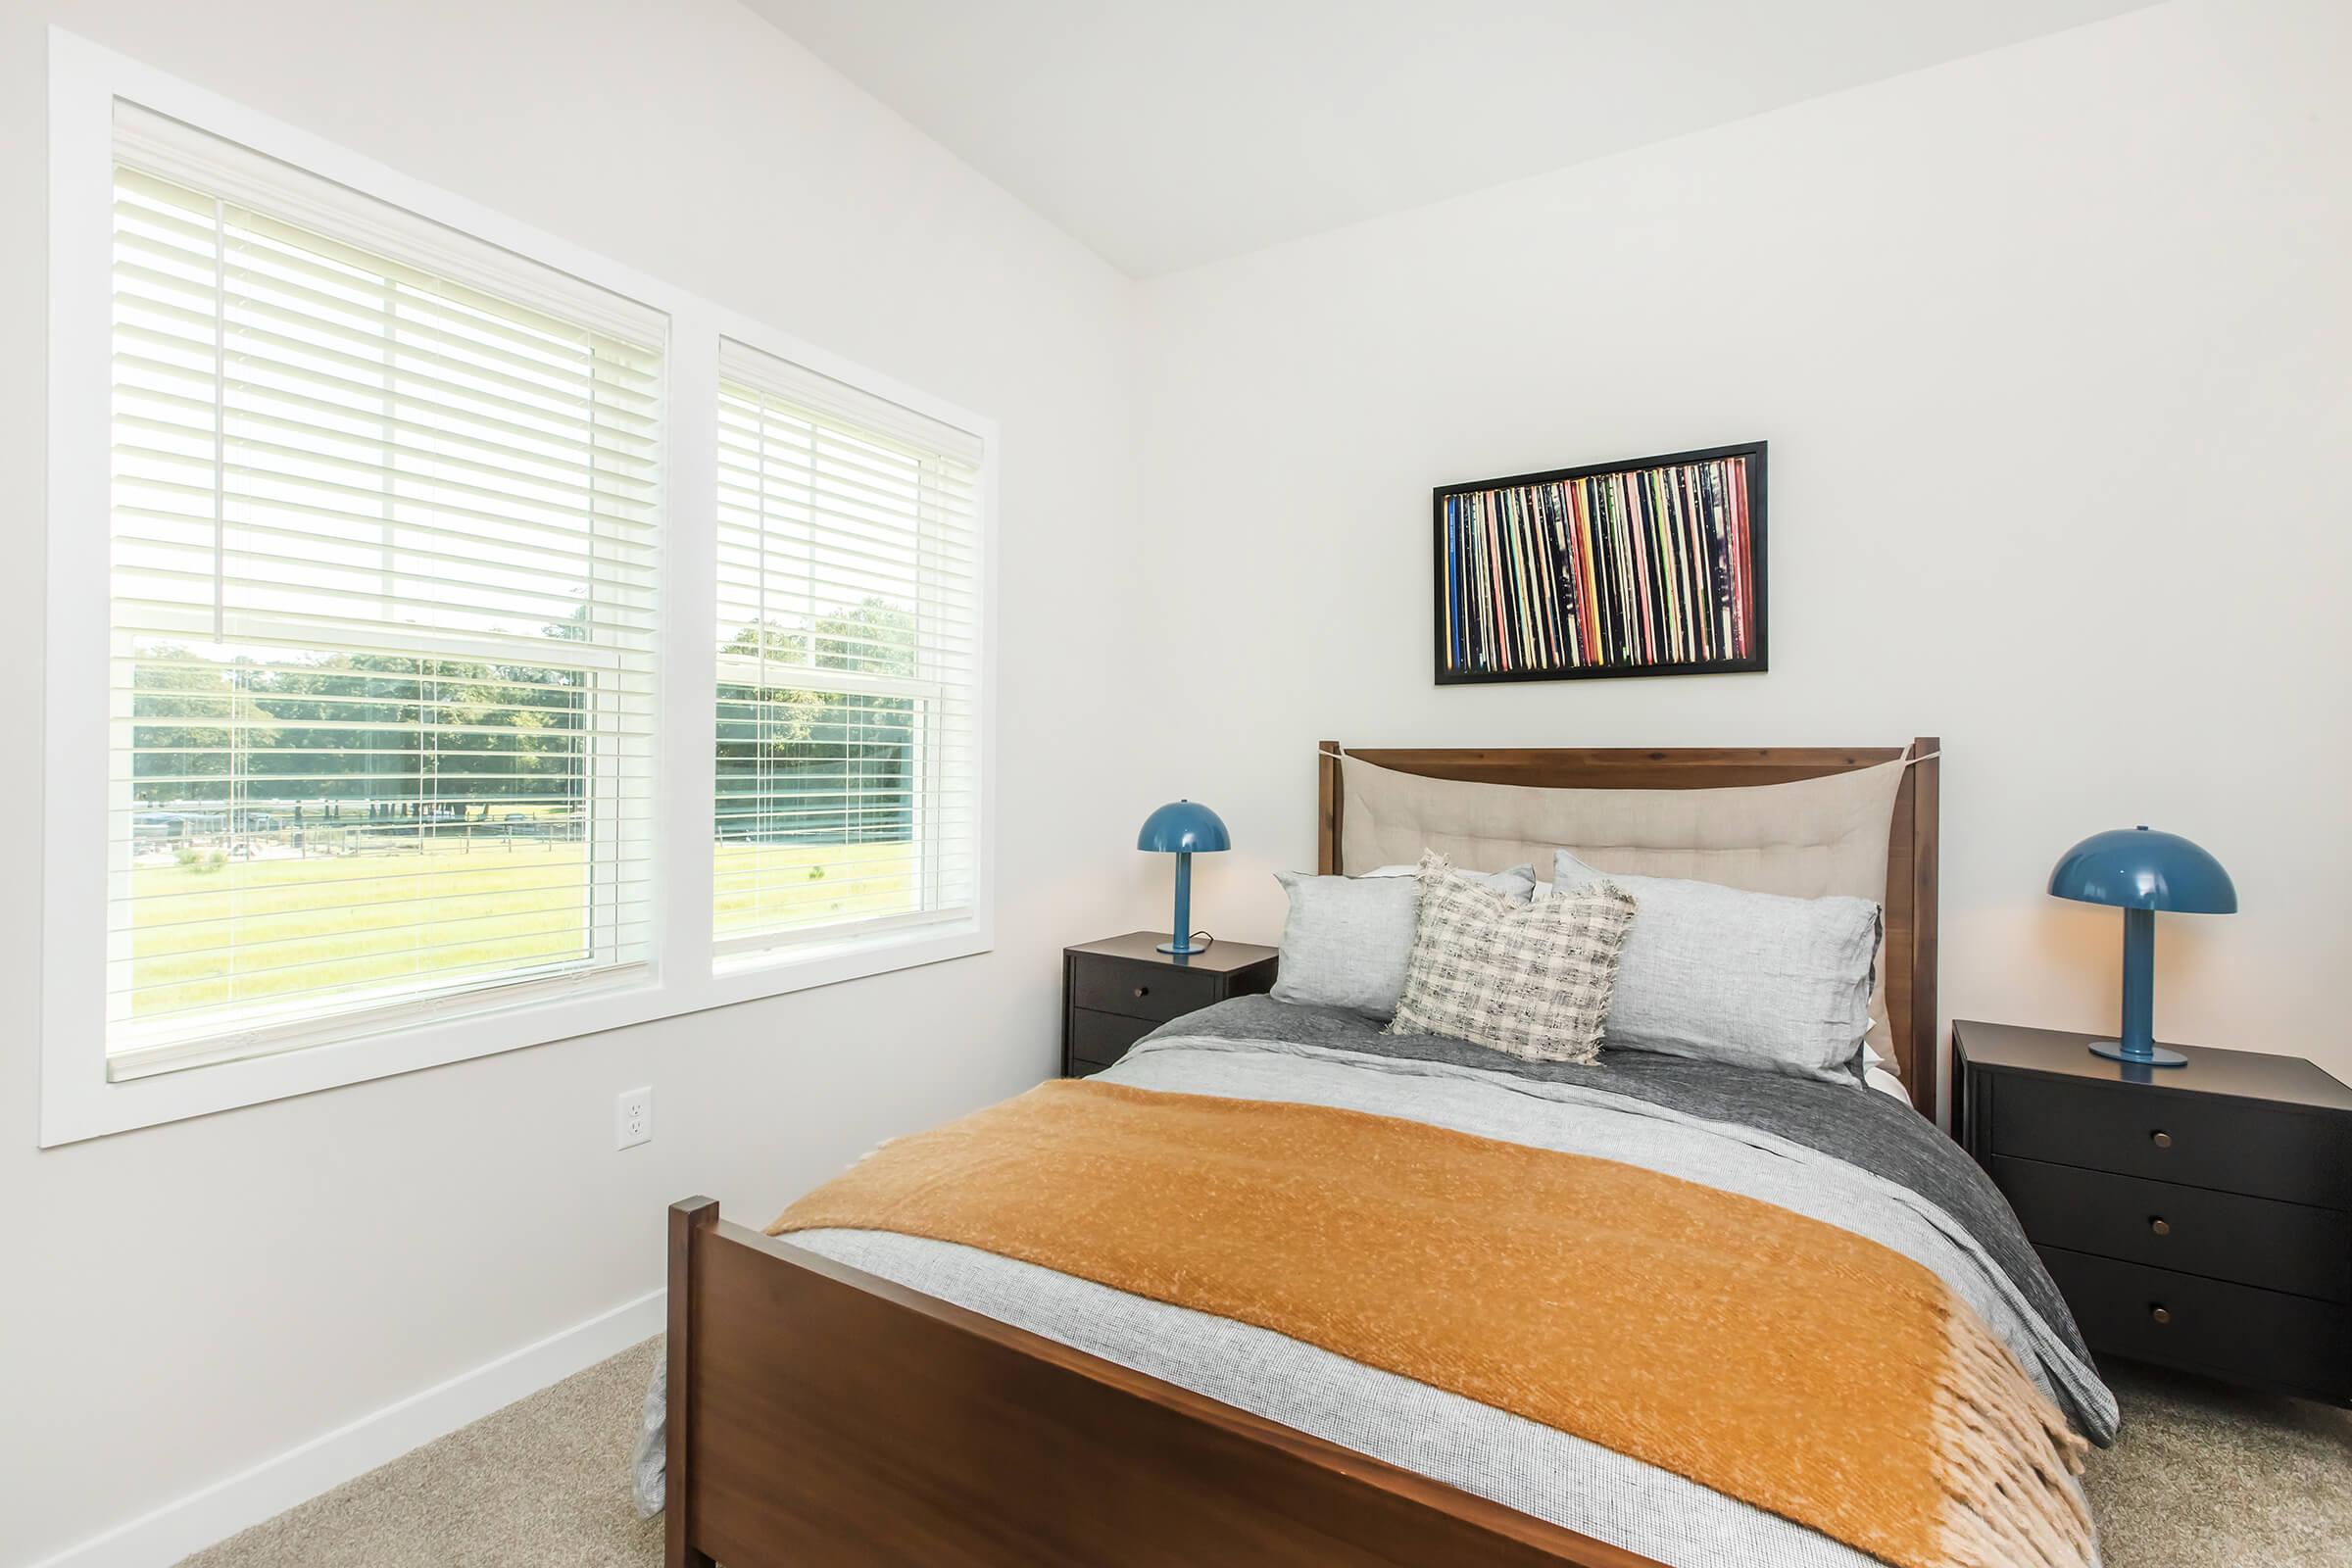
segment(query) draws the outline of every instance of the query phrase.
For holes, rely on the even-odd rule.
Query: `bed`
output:
[[[671,1565],[803,1562],[1056,1563],[1148,1562],[1573,1564],[1593,1568],[1708,1562],[1844,1568],[1871,1558],[1799,1524],[1569,1434],[1260,1329],[964,1247],[871,1229],[811,1229],[783,1240],[718,1217],[716,1202],[697,1197],[670,1209],[665,1538]],[[1351,751],[1361,764],[1425,784],[1429,823],[1382,821],[1390,837],[1442,827],[1451,783],[1547,791],[1745,790],[1900,763],[1886,844],[1885,1001],[1892,1065],[1910,1104],[1855,1087],[1802,1084],[1665,1057],[1503,1073],[1434,1037],[1392,1037],[1346,1013],[1246,998],[1167,1025],[1099,1080],[1128,1091],[1363,1112],[1629,1164],[1822,1219],[1932,1268],[1985,1323],[2077,1431],[2104,1442],[2116,1414],[2067,1313],[1997,1195],[1934,1128],[1937,743],[1899,749]],[[1379,844],[1334,744],[1319,761],[1318,869],[1346,873]]]

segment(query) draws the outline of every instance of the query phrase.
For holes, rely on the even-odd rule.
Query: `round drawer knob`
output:
[[[2168,1220],[2161,1217],[2153,1217],[2150,1221],[2150,1231],[2157,1237],[2169,1236],[2172,1228]]]
[[[2151,1141],[2156,1149],[2163,1150],[2168,1150],[2173,1147],[2173,1137],[2168,1131],[2158,1130],[2153,1132]]]
[[[2169,1308],[2159,1304],[2152,1306],[2150,1315],[2153,1322],[2160,1326],[2169,1325],[2173,1319]]]
[[[1138,999],[1146,997],[1149,993],[1149,986],[1138,986],[1133,989],[1133,996]]]

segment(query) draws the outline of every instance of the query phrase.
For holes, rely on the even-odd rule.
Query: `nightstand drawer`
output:
[[[1134,1044],[1158,1026],[1154,1020],[1116,1015],[1079,1007],[1071,1015],[1069,1053],[1074,1065],[1091,1064],[1098,1067],[1115,1064]]]
[[[2114,1086],[2009,1077],[1995,1084],[1991,1131],[1991,1152],[2309,1204],[2352,1209],[2352,1142],[2342,1118],[2300,1113],[2221,1096],[2172,1094]]]
[[[1206,1006],[1221,999],[1223,976],[1210,972],[1191,972],[1171,966],[1088,956],[1077,961],[1072,982],[1072,1003],[1075,1007],[1161,1022]]]
[[[2312,1206],[1997,1155],[1990,1173],[2015,1209],[2029,1238],[2038,1244],[2340,1302],[2352,1301],[2352,1215]]]
[[[2196,1370],[2343,1402],[2352,1396],[2352,1311],[2313,1299],[2045,1247],[2036,1249],[2094,1350]]]

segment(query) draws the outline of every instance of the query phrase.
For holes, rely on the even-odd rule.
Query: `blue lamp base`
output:
[[[1176,857],[1177,861],[1174,897],[1174,912],[1171,942],[1157,945],[1157,952],[1178,956],[1197,956],[1208,952],[1207,944],[1194,945],[1190,928],[1190,910],[1191,852],[1179,852]]]
[[[2104,1041],[2092,1043],[2087,1049],[2095,1055],[2132,1065],[2167,1067],[2180,1067],[2186,1064],[2188,1057],[2181,1052],[2150,1044],[2143,1055],[2122,1042]]]
[[[2095,1055],[2137,1066],[2180,1067],[2187,1064],[2185,1054],[2156,1045],[2152,1038],[2152,1003],[2155,910],[2126,906],[2124,913],[2124,935],[2120,1040],[2091,1043],[2087,1049]]]

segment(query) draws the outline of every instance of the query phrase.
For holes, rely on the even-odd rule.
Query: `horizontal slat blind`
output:
[[[131,107],[118,106],[114,266],[109,1058],[116,1076],[329,1040],[633,971],[648,956],[656,539],[661,484],[663,318],[558,273]],[[366,246],[287,220],[286,212],[366,234]]]
[[[979,820],[980,441],[972,435],[740,344],[723,342],[720,357],[718,520],[715,927],[722,955],[752,953],[812,938],[834,939],[969,912],[976,893]]]

